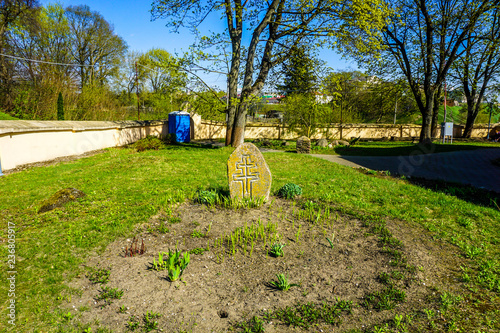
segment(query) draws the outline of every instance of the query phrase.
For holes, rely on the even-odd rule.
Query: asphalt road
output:
[[[403,175],[411,177],[417,177],[435,180],[443,180],[449,182],[456,182],[494,191],[500,193],[500,166],[494,165],[492,161],[500,158],[500,148],[488,148],[475,150],[428,154],[424,155],[410,154],[410,156],[386,156],[382,157],[327,155],[312,154],[312,156],[351,167],[362,167],[379,171],[388,171],[394,175]]]

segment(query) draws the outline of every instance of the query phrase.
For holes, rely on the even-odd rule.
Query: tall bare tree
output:
[[[450,73],[452,77],[461,83],[467,104],[467,118],[463,134],[463,138],[470,138],[475,121],[481,109],[481,105],[489,86],[495,79],[499,79],[500,73],[500,8],[496,7],[484,15],[478,25],[477,29],[468,33],[466,38],[463,43],[463,50],[453,65]]]
[[[71,44],[71,49],[72,55],[75,61],[79,66],[79,74],[80,84],[82,88],[87,85],[96,84],[103,85],[106,81],[108,76],[114,73],[118,70],[119,61],[124,56],[127,46],[124,40],[114,33],[113,27],[97,12],[93,11],[87,6],[71,6],[66,9],[66,14],[69,23],[70,31],[72,37]]]
[[[272,0],[268,1],[252,0],[226,0],[222,1],[214,0],[197,1],[185,0],[155,0],[152,6],[153,19],[168,18],[168,25],[175,30],[184,27],[189,27],[195,34],[199,25],[212,14],[222,15],[227,25],[225,41],[231,45],[231,58],[228,76],[228,92],[229,104],[227,110],[226,144],[235,147],[243,142],[248,106],[253,97],[261,91],[272,68],[289,57],[292,46],[307,42],[315,44],[323,38],[334,37],[345,40],[351,28],[359,28],[368,33],[374,28],[381,27],[383,23],[384,6],[377,0],[360,1],[354,0],[341,2],[330,0]],[[242,69],[241,93],[238,95],[239,70]],[[250,35],[246,36],[247,27]]]
[[[38,6],[38,0],[1,0],[0,3],[0,97],[0,107],[10,110],[12,106],[12,91],[14,71],[14,61],[4,55],[8,55],[11,50],[10,35],[11,30],[16,24],[20,24],[20,19],[24,18],[25,23],[31,21],[32,13]]]
[[[430,142],[432,138],[433,118],[435,127],[437,117],[436,113],[435,100],[436,95],[441,88],[452,65],[463,50],[463,44],[469,35],[477,29],[482,17],[500,3],[498,0],[485,1],[467,0],[440,0],[436,1],[416,0],[390,0],[389,3],[394,13],[392,18],[383,31],[381,42],[387,47],[381,58],[379,64],[386,68],[396,69],[405,76],[408,82],[422,116],[422,127],[420,135],[420,142]]]

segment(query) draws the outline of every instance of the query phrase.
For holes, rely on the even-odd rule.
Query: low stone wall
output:
[[[59,157],[83,154],[83,153],[104,148],[121,146],[132,143],[149,135],[164,137],[168,134],[168,121],[38,121],[6,120],[0,122],[0,156],[1,170],[8,170],[24,164],[50,160]]]

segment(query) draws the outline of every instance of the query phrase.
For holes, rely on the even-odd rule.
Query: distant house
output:
[[[328,96],[318,92],[317,92],[313,94],[315,94],[315,100],[317,104],[325,104],[329,103],[333,100],[333,96]]]
[[[284,97],[283,95],[273,94],[262,95],[262,102],[265,104],[279,104],[281,99]]]

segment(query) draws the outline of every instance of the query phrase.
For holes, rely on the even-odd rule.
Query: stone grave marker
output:
[[[297,153],[301,153],[308,154],[311,152],[311,142],[309,138],[305,136],[302,136],[297,139],[296,147]]]
[[[244,143],[237,147],[229,158],[227,163],[228,167],[228,177],[230,193],[232,199],[239,198],[239,199],[248,198],[259,198],[263,197],[268,201],[272,179],[271,173],[263,156],[257,147],[251,143]]]

